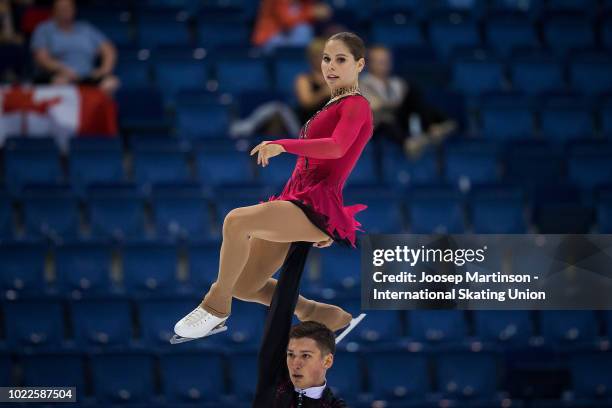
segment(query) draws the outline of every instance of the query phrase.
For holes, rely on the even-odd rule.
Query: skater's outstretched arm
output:
[[[264,333],[258,358],[258,382],[253,407],[255,408],[272,407],[278,386],[283,383],[289,381],[289,376],[286,359],[287,348],[292,322],[292,318],[298,298],[300,281],[309,250],[313,244],[309,242],[293,242],[281,269],[279,279],[269,310],[264,329]]]
[[[310,139],[282,139],[271,141],[261,142],[267,144],[277,144],[283,146],[286,152],[317,159],[336,159],[344,156],[357,137],[362,127],[370,117],[371,113],[368,101],[362,97],[352,98],[350,97],[338,108],[341,116],[330,138],[329,137]],[[259,145],[252,152],[257,151]]]

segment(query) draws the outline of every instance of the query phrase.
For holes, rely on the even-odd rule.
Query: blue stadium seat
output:
[[[49,186],[49,187],[26,188],[22,194],[24,223],[27,235],[35,238],[43,236],[56,239],[76,237],[79,233],[80,227],[79,204],[77,199],[72,193],[68,187]]]
[[[180,352],[165,353],[160,356],[161,380],[163,393],[170,402],[177,403],[182,402],[198,403],[204,401],[218,401],[220,396],[225,392],[224,386],[223,375],[202,375],[203,372],[212,373],[222,373],[224,369],[224,363],[222,355],[216,352],[204,352],[200,351],[194,352],[178,351]]]
[[[593,219],[593,213],[592,208],[580,204],[568,203],[564,203],[558,204],[552,203],[537,207],[534,212],[534,222],[537,226],[540,234],[585,234],[589,233]]]
[[[609,69],[612,64],[612,58],[607,54],[588,54],[586,55],[576,56],[569,64],[570,81],[574,90],[587,95],[594,95],[603,94],[612,91],[612,76],[609,75]]]
[[[348,178],[345,185],[366,184],[373,184],[378,182],[374,162],[374,158],[372,149],[370,145],[366,145],[360,157]]]
[[[149,10],[141,11],[138,16],[138,36],[140,47],[151,49],[160,46],[186,46],[190,45],[191,40],[187,26],[184,21],[181,21],[181,14],[174,10]]]
[[[482,99],[480,112],[482,124],[481,128],[485,138],[504,140],[530,138],[534,131],[534,117],[530,102],[524,98],[513,95],[498,97],[487,97]]]
[[[157,52],[154,57],[153,61],[155,81],[158,86],[162,91],[167,105],[172,105],[175,97],[178,92],[184,89],[189,89],[195,85],[204,86],[209,79],[209,69],[207,61],[204,56],[202,51],[188,49],[184,50],[180,49],[178,50],[166,50]]]
[[[411,191],[408,198],[410,219],[410,231],[413,233],[436,233],[440,232],[453,233],[460,233],[464,231],[465,225],[462,202],[459,192],[449,189],[433,187],[431,188],[416,188]]]
[[[164,146],[166,147],[154,146],[146,146],[144,143],[133,148],[135,182],[142,186],[157,183],[179,183],[189,181],[190,177],[185,149],[178,147]]]
[[[122,249],[123,261],[123,282],[126,289],[132,293],[135,291],[141,291],[143,292],[154,291],[166,292],[175,290],[177,285],[177,275],[178,255],[177,248],[174,244],[156,243],[133,243],[125,245]]]
[[[138,316],[141,329],[141,338],[145,345],[152,347],[169,346],[169,340],[174,334],[174,326],[177,321],[191,311],[202,300],[197,298],[184,298],[162,297],[163,298],[148,299],[142,300],[137,303]],[[210,340],[219,340],[218,338],[227,336],[227,332],[210,337]],[[206,343],[210,343],[207,338]]]
[[[8,347],[18,350],[28,347],[32,347],[52,349],[61,346],[64,339],[64,332],[63,309],[60,301],[50,300],[19,300],[4,303],[4,312],[7,341]]]
[[[563,12],[567,12],[582,13],[586,10],[596,10],[598,5],[596,0],[560,0],[552,1],[550,0],[546,2],[546,11]]]
[[[370,188],[350,187],[345,190],[344,197],[344,202],[346,206],[356,203],[364,204],[369,207],[364,210],[355,214],[356,220],[362,224],[360,228],[369,233],[399,233],[404,231],[404,223],[402,213],[402,206],[399,196],[388,189],[374,187]]]
[[[564,156],[559,146],[554,146],[547,143],[536,141],[531,142],[517,143],[509,146],[506,152],[505,163],[505,173],[507,181],[531,187],[547,184],[552,180],[559,180],[563,178],[563,168]]]
[[[572,390],[575,398],[582,400],[586,400],[594,404],[598,402],[605,404],[609,404],[612,399],[612,354],[609,352],[592,352],[588,353],[578,353],[569,357],[569,365],[573,387]]]
[[[13,374],[13,370],[14,364],[9,353],[3,352],[0,355],[0,383],[5,384],[5,386],[10,386],[14,385]]]
[[[119,109],[119,119],[121,128],[130,128],[163,129],[169,125],[165,117],[163,101],[160,91],[156,89],[147,87],[137,88],[126,87],[119,90],[116,95],[116,99]]]
[[[475,329],[475,333],[478,338],[483,341],[489,343],[504,345],[504,347],[517,346],[526,346],[533,334],[532,320],[528,311],[524,310],[476,310],[474,313]]]
[[[0,241],[12,236],[15,225],[14,226],[13,203],[13,199],[4,189],[0,189]]]
[[[254,159],[245,152],[240,152],[235,150],[213,151],[205,148],[196,152],[197,173],[201,182],[214,186],[244,182],[252,182],[254,178],[252,164]]]
[[[329,288],[357,291],[359,288],[360,276],[361,272],[360,265],[360,258],[353,250],[335,245],[320,253],[321,262],[320,285]]]
[[[257,355],[255,351],[250,352],[242,352],[232,353],[229,357],[229,370],[233,393],[237,398],[239,400],[251,400],[255,393],[257,378]]]
[[[434,183],[439,180],[439,174],[437,157],[436,153],[433,149],[427,150],[416,160],[408,160],[400,146],[384,141],[381,159],[382,163],[384,180],[390,185],[425,184]]]
[[[482,353],[464,352],[466,353],[446,353],[438,355],[436,359],[436,378],[440,390],[446,398],[457,399],[462,399],[467,398],[477,400],[485,400],[494,398],[497,388],[497,362],[494,355]]]
[[[23,386],[28,387],[40,387],[44,384],[45,387],[76,387],[78,392],[85,389],[84,361],[82,355],[70,352],[72,353],[49,353],[23,354],[20,358],[23,369]],[[62,375],[57,375],[59,370]]]
[[[75,340],[79,347],[91,347],[93,346],[102,347],[125,346],[130,344],[133,336],[132,325],[132,317],[129,300],[125,299],[102,299],[96,299],[78,300],[71,303],[71,310],[72,326]]]
[[[327,381],[334,394],[344,399],[353,398],[363,391],[363,385],[362,375],[363,371],[361,368],[360,355],[356,353],[337,351],[334,357],[333,369],[330,369],[327,373]]]
[[[567,164],[569,181],[580,187],[588,189],[593,189],[608,184],[612,184],[612,166],[610,166],[610,159],[612,156],[612,143],[586,143],[584,144],[578,144],[571,147]]]
[[[154,389],[154,360],[152,355],[144,353],[135,353],[106,353],[93,355],[91,359],[91,368],[94,393],[98,402],[103,404],[118,403],[150,402]]]
[[[480,38],[477,25],[466,17],[458,13],[450,13],[450,14],[432,18],[429,27],[429,36],[433,46],[441,57],[447,58],[451,55],[453,51],[459,47],[476,47],[480,45]]]
[[[444,169],[445,177],[447,182],[458,185],[462,189],[476,184],[493,183],[499,180],[499,149],[496,144],[484,142],[475,142],[465,141],[446,145],[446,157]]]
[[[457,343],[463,341],[467,333],[466,324],[464,318],[464,312],[460,310],[411,310],[409,313],[409,335],[411,339],[420,342],[424,342],[432,344],[437,343],[447,343],[452,342]]]
[[[124,181],[123,160],[123,156],[120,138],[73,138],[70,143],[69,168],[70,178],[72,186],[79,192],[87,188],[91,183],[103,183],[120,182]]]
[[[2,272],[0,275],[2,292],[10,291],[25,292],[41,292],[46,286],[46,282],[44,278],[44,272],[46,251],[44,246],[40,244],[28,243],[7,242],[0,245],[0,263],[2,266]]]
[[[374,9],[370,11],[372,11],[378,14],[385,14],[401,12],[414,13],[418,12],[421,5],[418,0],[380,0],[372,5]],[[352,1],[351,3],[352,8],[356,8],[367,7],[366,4],[360,4],[356,1]],[[364,10],[366,14],[369,10]]]
[[[371,34],[373,43],[384,44],[388,47],[405,46],[421,46],[425,44],[424,33],[418,21],[404,18],[397,15],[375,19],[372,23]]]
[[[545,340],[553,344],[564,344],[589,343],[595,341],[598,334],[598,325],[593,311],[581,310],[542,310],[540,314],[541,333]]]
[[[236,93],[244,91],[254,91],[259,90],[264,91],[270,88],[271,83],[269,74],[265,60],[255,57],[232,57],[228,56],[226,57],[220,56],[216,61],[216,76],[219,86],[219,90],[223,92]]]
[[[591,110],[586,103],[579,99],[563,100],[566,98],[561,98],[557,100],[553,98],[547,101],[540,110],[540,124],[542,132],[545,138],[554,141],[564,142],[572,139],[587,138],[593,137],[594,129],[594,125]]]
[[[150,52],[138,49],[130,48],[121,52],[120,52],[115,72],[121,81],[121,82],[124,87],[138,88],[144,88],[148,87],[153,83],[152,79],[150,57]]]
[[[485,32],[488,46],[495,50],[501,56],[509,56],[516,49],[526,47],[534,47],[538,46],[538,37],[533,25],[529,20],[519,15],[511,13],[499,13],[488,17],[486,21]]]
[[[557,62],[554,57],[543,55],[530,55],[528,56],[520,56],[514,59],[510,66],[510,74],[512,81],[514,90],[530,94],[539,94],[561,90],[565,88],[563,66]]]
[[[491,57],[486,56],[486,52],[479,56],[477,51],[474,51],[471,56],[463,56],[455,60],[452,67],[454,88],[466,94],[476,96],[486,92],[497,91],[502,90],[504,79],[504,69],[501,62]]]
[[[244,23],[240,24],[228,24],[228,22],[222,21],[215,22],[213,21],[207,21],[200,24],[198,28],[198,44],[208,49],[215,49],[227,46],[240,46],[249,43],[249,29]]]
[[[545,0],[532,0],[528,2],[521,0],[493,0],[490,6],[493,10],[518,12],[525,13],[525,16],[529,15],[533,16],[540,12],[543,7]]]
[[[207,198],[199,187],[195,186],[179,186],[157,186],[153,191],[151,198],[155,220],[157,234],[163,237],[182,238],[188,238],[192,240],[204,239],[210,237],[211,233],[211,224],[210,213]]]
[[[545,41],[556,54],[561,55],[565,55],[570,51],[576,49],[581,49],[593,47],[595,43],[595,35],[592,28],[592,23],[586,18],[582,18],[574,13],[570,15],[562,15],[554,16],[544,21],[543,33]]]
[[[354,330],[351,335],[361,341],[372,343],[385,344],[394,342],[402,337],[403,312],[395,310],[371,310],[367,312],[367,316]],[[357,316],[362,312],[360,299],[354,300],[345,300],[337,305],[341,307],[352,315]]]
[[[176,109],[176,124],[178,133],[181,138],[194,140],[225,137],[230,123],[230,118],[229,107],[225,104],[216,102],[210,103],[191,103],[187,102],[183,103],[178,102]]]
[[[608,189],[600,192],[596,206],[597,213],[598,231],[601,233],[612,233],[612,190]],[[609,328],[609,333],[612,338],[612,324]]]
[[[4,148],[4,178],[7,186],[11,191],[18,192],[27,184],[51,183],[61,183],[64,179],[59,160],[59,153],[52,137],[34,138],[15,137],[6,140]]]
[[[368,377],[370,381],[371,390],[378,398],[386,400],[406,399],[415,400],[421,399],[433,389],[429,379],[428,359],[426,355],[421,353],[412,353],[405,350],[386,350],[378,352],[371,352],[367,354],[367,359]]]
[[[143,236],[144,232],[144,219],[143,198],[132,185],[101,185],[89,189],[88,195],[89,219],[93,236],[103,238],[107,238],[111,237],[116,239],[135,238],[139,238]]]
[[[299,158],[297,156],[289,154],[275,156],[271,161],[271,165],[266,167],[257,166],[258,179],[263,183],[271,187],[275,187],[284,186],[291,176]]]
[[[471,220],[475,233],[484,234],[504,234],[525,233],[527,228],[524,210],[524,197],[522,191],[516,188],[492,187],[477,188],[471,195],[469,207]]]
[[[216,243],[203,243],[198,245],[194,244],[189,245],[187,250],[188,254],[189,274],[188,285],[198,293],[208,289],[210,285],[216,278],[218,274],[218,270],[220,245]]]
[[[60,288],[68,293],[102,293],[110,291],[112,284],[110,275],[110,271],[112,255],[112,249],[110,245],[99,242],[82,242],[80,243],[70,243],[61,245],[55,248],[55,266],[56,280]]]
[[[261,338],[263,333],[263,328],[268,307],[256,303],[237,300],[232,302],[232,318],[231,327],[228,331],[231,342],[239,344],[251,344],[255,345],[259,344]]]
[[[298,75],[300,74],[309,72],[309,66],[304,56],[298,59],[285,59],[277,57],[273,61],[273,67],[275,75],[275,90],[283,93],[291,97],[294,96],[295,85],[295,81]]]
[[[601,124],[602,132],[606,135],[608,139],[612,139],[612,98],[608,97],[603,103],[601,107]]]
[[[602,20],[601,29],[601,38],[602,44],[607,50],[612,50],[612,13],[608,13]],[[612,10],[609,5],[609,10]]]

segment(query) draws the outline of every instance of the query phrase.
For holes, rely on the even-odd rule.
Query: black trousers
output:
[[[264,328],[264,333],[258,356],[258,381],[252,408],[269,408],[273,406],[277,383],[284,378],[288,378],[288,370],[286,364],[286,351],[289,339],[289,334],[292,324],[292,318],[297,303],[301,278],[312,242],[297,241],[291,244],[289,251],[281,268],[280,275],[269,309]]]

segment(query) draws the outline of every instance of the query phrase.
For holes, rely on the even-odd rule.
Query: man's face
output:
[[[61,22],[69,22],[73,21],[76,13],[74,1],[72,0],[56,0],[54,4],[53,10],[55,18]]]
[[[325,356],[323,356],[315,340],[308,338],[292,338],[289,342],[287,350],[287,364],[291,380],[294,386],[302,389],[317,386],[324,385],[326,372],[333,365],[333,355],[330,353]]]
[[[385,49],[381,48],[375,48],[370,51],[369,56],[369,71],[373,74],[380,77],[386,77],[390,74],[392,67],[391,56],[389,52]]]

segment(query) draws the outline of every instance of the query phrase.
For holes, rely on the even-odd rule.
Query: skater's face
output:
[[[326,372],[333,365],[333,356],[330,352],[324,356],[316,341],[310,338],[290,338],[287,350],[287,364],[291,380],[294,386],[303,389],[316,386],[324,385]]]
[[[357,83],[358,75],[363,69],[365,64],[364,58],[356,59],[342,40],[331,40],[326,43],[323,53],[323,57],[321,63],[322,72],[326,82],[332,90],[344,87],[351,87]]]

